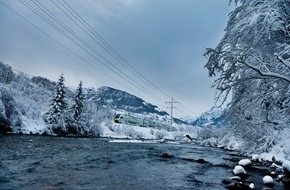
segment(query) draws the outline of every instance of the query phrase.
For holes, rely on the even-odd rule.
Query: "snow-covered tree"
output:
[[[218,76],[213,85],[219,92],[217,99],[224,101],[230,92],[232,95],[232,99],[229,106],[228,115],[232,125],[238,127],[233,129],[234,132],[237,128],[249,127],[249,129],[238,132],[245,137],[248,133],[259,135],[256,139],[260,137],[264,139],[265,133],[257,129],[269,126],[273,129],[279,129],[290,123],[289,112],[290,114],[290,10],[290,5],[289,1],[283,0],[235,0],[235,3],[238,5],[230,15],[224,37],[215,49],[208,48],[205,54],[208,58],[208,62],[205,66],[208,70],[210,76]]]
[[[10,129],[7,117],[6,118],[6,113],[5,108],[3,104],[1,98],[0,100],[0,134],[7,133]]]
[[[85,119],[84,112],[84,94],[82,84],[82,82],[80,82],[78,87],[76,90],[74,97],[74,103],[72,107],[71,106],[71,111],[72,113],[68,128],[68,132],[72,134],[76,134],[80,135],[84,134],[85,122],[84,124]]]
[[[66,94],[65,89],[64,78],[62,73],[55,87],[49,110],[45,115],[45,121],[49,124],[50,124],[52,128],[51,128],[54,133],[59,134],[63,134],[67,133],[66,131],[67,119],[68,121],[67,110],[68,106]]]
[[[17,107],[15,103],[15,101],[11,92],[10,89],[5,86],[0,88],[0,112],[0,119],[2,124],[1,129],[2,133],[13,132],[13,133],[17,133],[21,132],[22,121],[21,120],[21,114]]]
[[[80,119],[82,112],[83,114],[84,104],[84,95],[83,91],[82,82],[80,82],[78,87],[75,93],[74,100],[74,105],[72,106],[73,112],[73,118],[76,120]]]
[[[12,67],[8,65],[4,64],[1,61],[0,64],[0,82],[3,83],[8,84],[12,81],[13,77],[13,73],[14,74],[12,70]]]

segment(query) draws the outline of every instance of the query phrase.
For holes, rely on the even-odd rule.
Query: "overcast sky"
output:
[[[207,59],[202,56],[207,47],[215,48],[222,37],[228,18],[228,14],[234,8],[229,6],[227,0],[66,0],[67,4],[71,6],[84,20],[88,24],[120,54],[124,57],[127,61],[118,60],[113,57],[99,45],[93,34],[87,33],[65,14],[56,5],[65,10],[65,6],[62,6],[58,0],[26,0],[20,1],[0,0],[12,9],[0,4],[0,61],[10,65],[15,69],[34,76],[42,76],[55,81],[59,78],[60,74],[64,73],[67,86],[77,86],[81,79],[86,87],[93,87],[108,86],[126,91],[156,105],[165,111],[170,112],[165,102],[170,101],[170,97],[179,102],[174,110],[176,116],[196,116],[205,111],[209,110],[214,104],[214,98],[215,90],[211,88],[213,80],[208,77],[207,69],[203,69]],[[42,14],[58,27],[57,19],[70,28],[62,29],[62,35],[28,8],[29,7]],[[144,78],[136,76],[127,66],[128,64],[133,66]],[[83,48],[78,47],[74,42],[81,43],[78,39],[84,42]],[[72,38],[77,37],[72,41],[63,35],[68,35]],[[70,32],[74,31],[75,37]],[[149,84],[148,80],[155,85]]]

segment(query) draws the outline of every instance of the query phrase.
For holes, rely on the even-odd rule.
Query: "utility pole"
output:
[[[170,133],[172,129],[173,117],[173,109],[178,107],[174,107],[174,103],[180,103],[178,102],[173,100],[173,97],[170,102],[164,102],[171,105],[169,106],[171,107],[166,107],[171,109],[171,114],[170,129]]]

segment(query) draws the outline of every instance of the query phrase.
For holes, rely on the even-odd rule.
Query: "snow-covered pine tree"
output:
[[[66,127],[68,118],[67,115],[67,109],[68,105],[65,90],[65,86],[64,82],[65,80],[63,75],[62,73],[55,87],[49,110],[45,115],[45,121],[50,125],[51,129],[55,134],[62,135],[67,134],[67,132]]]
[[[74,103],[71,109],[72,114],[69,126],[68,127],[68,132],[72,134],[76,134],[80,135],[84,134],[84,130],[85,126],[84,121],[84,113],[83,115],[84,107],[84,94],[82,85],[83,85],[81,80],[78,87],[76,90],[74,97]]]
[[[72,106],[73,112],[73,117],[75,120],[79,120],[83,111],[84,105],[84,96],[83,92],[82,81],[80,81],[79,85],[75,93],[74,100],[74,105]]]

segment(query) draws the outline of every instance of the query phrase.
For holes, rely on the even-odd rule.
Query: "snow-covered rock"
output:
[[[251,183],[249,186],[250,189],[255,189],[254,183]]]
[[[252,157],[252,161],[256,162],[260,161],[260,156],[257,154],[253,154]]]
[[[263,177],[263,183],[266,185],[270,185],[274,184],[274,181],[272,177],[268,175],[267,175]]]
[[[283,170],[285,173],[285,174],[289,175],[290,173],[290,161],[286,160],[282,163]]]
[[[235,167],[233,171],[234,175],[237,175],[246,174],[246,171],[245,170],[242,166],[238,165],[236,166]]]
[[[241,160],[240,160],[238,164],[241,166],[246,167],[252,166],[251,165],[251,161],[248,159],[243,159]]]

